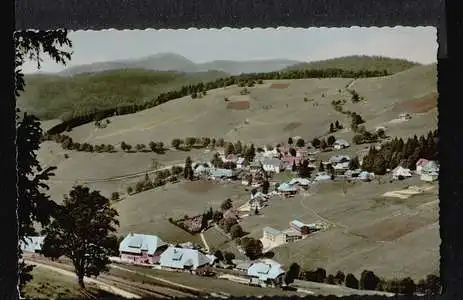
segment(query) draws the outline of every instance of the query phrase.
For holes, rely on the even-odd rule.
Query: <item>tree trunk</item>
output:
[[[82,275],[78,275],[78,283],[80,288],[85,289],[84,278],[84,276]]]
[[[0,157],[3,179],[0,185],[0,194],[2,197],[2,206],[0,210],[0,220],[2,220],[2,225],[0,231],[0,236],[2,236],[2,254],[0,258],[0,299],[10,300],[11,299],[18,299],[18,251],[17,247],[18,243],[17,197],[17,191],[16,146],[15,142],[16,136],[15,115],[15,99],[12,87],[14,85],[13,76],[9,75],[7,80],[2,87],[2,95],[0,103],[1,120],[0,139],[1,143],[0,152]],[[7,42],[10,48],[6,53],[11,53],[8,57],[4,57],[5,61],[9,62],[7,66],[9,74],[13,74],[14,70],[14,60],[13,35],[10,34]],[[14,8],[11,4],[10,8]]]

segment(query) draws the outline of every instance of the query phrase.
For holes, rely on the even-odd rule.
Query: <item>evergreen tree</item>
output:
[[[192,180],[194,174],[192,166],[192,161],[190,156],[188,156],[185,161],[184,174],[184,178],[187,179]]]
[[[307,160],[303,160],[299,167],[298,173],[299,177],[304,178],[310,178],[311,174],[310,169],[308,166],[308,162]]]
[[[346,287],[356,289],[360,288],[359,287],[359,282],[355,276],[351,273],[348,273],[345,279],[345,283]]]
[[[355,156],[354,158],[349,161],[349,169],[351,170],[355,170],[360,168],[360,164],[358,156]]]
[[[295,161],[293,161],[292,167],[291,171],[292,169],[292,172],[295,172],[297,169]]]
[[[381,154],[377,154],[376,159],[375,158],[373,167],[374,169],[374,173],[378,175],[382,175],[386,174],[386,162],[384,158]]]
[[[364,270],[361,274],[359,285],[360,285],[360,289],[365,290],[376,290],[380,282],[380,280],[373,272],[368,270]]]
[[[333,135],[331,135],[327,138],[327,142],[328,146],[331,146],[335,143],[336,139]]]
[[[320,139],[316,138],[315,137],[312,141],[312,146],[316,148],[317,148],[319,147],[321,143]]]
[[[330,133],[334,133],[335,131],[335,127],[333,123],[330,123],[329,131]]]
[[[234,147],[234,153],[237,154],[242,154],[243,148],[241,141],[238,140],[235,144]]]

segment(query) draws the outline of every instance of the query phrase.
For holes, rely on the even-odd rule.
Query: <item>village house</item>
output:
[[[401,166],[399,166],[392,170],[392,176],[394,180],[401,180],[407,178],[412,177],[412,173],[411,173],[410,169],[405,168]]]
[[[370,181],[374,179],[374,173],[370,173],[366,171],[363,171],[358,174],[357,179],[361,180],[362,181]]]
[[[311,183],[309,179],[303,178],[294,178],[290,180],[288,184],[292,186],[293,187],[299,187],[303,189],[307,189],[309,188]]]
[[[270,227],[266,226],[268,227],[263,228],[263,235],[262,239],[274,245],[279,245],[281,244],[293,242],[302,238],[302,233],[298,231],[291,228],[281,231],[277,229]]]
[[[236,161],[236,167],[237,169],[241,169],[245,168],[245,158],[241,157],[239,157]]]
[[[335,155],[329,158],[329,162],[334,165],[340,163],[348,162],[352,159],[349,156],[345,155]]]
[[[209,175],[210,171],[211,168],[208,166],[202,165],[204,164],[200,164],[196,166],[195,167],[193,170],[194,176],[199,177],[205,176]]]
[[[283,168],[287,170],[291,170],[294,164],[297,168],[302,162],[302,157],[293,156],[289,154],[285,154],[281,156],[281,160],[283,164]]]
[[[338,163],[333,167],[336,175],[344,175],[345,173],[349,168],[349,162],[341,162],[343,163]]]
[[[254,161],[250,163],[249,168],[252,173],[254,173],[260,170],[262,170],[262,164],[260,160],[256,159],[254,159]]]
[[[44,236],[26,236],[24,241],[22,240],[19,241],[20,248],[23,252],[40,254],[42,250],[43,243],[45,238]]]
[[[195,249],[181,248],[170,246],[163,252],[160,256],[159,262],[162,268],[173,269],[188,270],[197,271],[202,268],[206,267],[210,264],[210,260],[206,255]]]
[[[302,239],[302,233],[292,228],[289,228],[282,231],[283,236],[284,234],[284,239],[286,243],[289,243],[294,242],[300,239]]]
[[[249,261],[244,261],[234,260],[233,262],[235,265],[235,270],[242,272],[246,272],[246,274],[248,270],[253,264],[253,262]]]
[[[290,185],[290,184],[283,182],[285,183],[282,183],[278,186],[277,191],[283,195],[287,197],[295,195],[297,192],[297,188]]]
[[[166,249],[168,245],[159,238],[158,236],[152,235],[130,233],[122,240],[119,246],[119,250],[120,256],[122,261],[145,264],[153,264],[158,263],[161,253]]]
[[[215,168],[211,169],[210,169],[209,173],[211,178],[215,180],[220,179],[230,179],[236,176],[236,173],[229,169]]]
[[[314,177],[314,181],[322,181],[331,180],[331,174],[330,176],[327,172],[323,171],[325,172],[318,172],[315,178]]]
[[[225,163],[229,162],[236,163],[238,159],[238,156],[234,154],[230,154],[226,156],[224,156],[222,157],[222,161]]]
[[[254,284],[264,285],[268,285],[277,286],[283,284],[283,277],[285,273],[281,265],[276,262],[272,261],[263,261],[255,263],[248,268],[247,274],[250,278],[250,282]]]
[[[309,234],[310,232],[310,228],[305,224],[298,220],[292,220],[289,224],[291,228],[302,234]]]
[[[418,160],[416,164],[416,174],[421,175],[422,168],[429,163],[429,160],[421,158],[421,159]]]
[[[334,149],[339,150],[347,148],[350,146],[348,142],[347,141],[342,139],[339,139],[335,141],[333,145]]]
[[[282,244],[286,242],[286,238],[285,234],[281,231],[271,227],[268,226],[263,228],[263,239],[264,239],[274,244]]]
[[[428,182],[433,182],[438,180],[439,174],[438,172],[424,172],[420,175],[420,179],[423,181]]]
[[[268,158],[261,161],[262,165],[264,171],[268,172],[279,173],[284,169],[282,161],[276,158]]]

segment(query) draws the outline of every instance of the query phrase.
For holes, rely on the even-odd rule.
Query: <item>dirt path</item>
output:
[[[155,170],[145,171],[138,172],[129,174],[104,178],[82,179],[58,179],[52,178],[48,179],[51,181],[58,182],[77,182],[85,184],[92,183],[105,182],[118,181],[126,179],[134,178],[138,177],[143,176],[146,174],[150,175],[165,170],[170,169],[174,166],[182,166],[185,164],[180,163],[178,164],[174,164],[166,166],[163,167]]]
[[[208,253],[210,252],[210,249],[208,244],[204,236],[203,231],[200,233],[200,237]]]
[[[347,90],[349,89],[356,83],[357,79],[352,80],[347,86],[346,89]]]
[[[92,283],[96,285],[101,289],[116,295],[129,299],[141,299],[141,296],[134,294],[116,287],[108,283],[103,282],[92,278],[84,278],[84,283]],[[74,277],[76,276],[73,272],[60,268],[46,264],[34,261],[30,261],[26,260],[26,263],[51,270],[56,272],[65,276]]]
[[[166,283],[167,284],[185,289],[191,290],[199,293],[203,293],[203,291],[199,289],[174,282],[155,276],[149,275],[145,273],[135,271],[113,264],[111,264],[110,267],[113,268],[118,269],[123,271],[140,275],[162,282]]]

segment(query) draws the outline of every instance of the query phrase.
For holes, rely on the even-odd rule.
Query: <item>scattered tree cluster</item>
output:
[[[256,82],[259,83],[265,80],[316,78],[362,78],[383,76],[390,73],[386,70],[381,71],[375,70],[357,70],[359,71],[330,68],[328,69],[304,69],[292,70],[264,73],[253,73],[217,79],[206,83],[202,82],[195,84],[183,86],[177,90],[168,91],[160,94],[152,100],[142,104],[134,104],[117,107],[75,116],[69,117],[61,123],[55,126],[48,131],[51,133],[60,133],[68,129],[76,127],[93,121],[95,122],[116,115],[121,115],[134,113],[139,111],[157,106],[172,100],[190,95],[193,99],[201,97],[209,90],[236,84],[243,86],[253,86]]]
[[[330,133],[334,133],[338,131],[339,130],[343,129],[343,125],[337,120],[333,123],[330,123],[329,132]]]
[[[245,252],[245,254],[249,259],[254,260],[262,257],[263,254],[262,249],[263,251],[263,246],[262,242],[258,239],[251,238],[245,236],[238,240],[237,241],[241,247]]]
[[[351,99],[352,103],[357,103],[364,100],[364,97],[360,96],[355,90],[348,90],[348,91],[351,95]]]
[[[341,271],[338,271],[335,275],[327,274],[326,270],[322,268],[318,268],[315,270],[301,270],[301,267],[296,263],[292,263],[285,277],[286,284],[292,283],[294,279],[298,279],[315,282],[336,285],[344,285],[347,287],[355,289],[383,291],[393,293],[407,295],[413,295],[416,293],[421,293],[431,295],[435,295],[439,294],[441,288],[440,279],[438,276],[432,274],[428,275],[425,279],[421,279],[416,283],[409,277],[398,279],[387,280],[379,278],[372,270],[364,270],[358,280],[351,272],[346,275]]]
[[[389,142],[383,144],[379,150],[374,147],[371,147],[367,155],[363,158],[362,169],[381,175],[385,174],[387,169],[393,169],[399,165],[412,170],[416,168],[417,161],[421,158],[432,160],[436,160],[438,153],[438,140],[437,131],[429,132],[427,136],[420,136],[419,139],[416,135],[412,138],[408,138],[406,142],[401,139],[396,138]]]
[[[46,134],[42,135],[42,140],[52,140],[61,145],[62,148],[66,150],[70,150],[86,152],[96,152],[101,153],[105,152],[107,153],[116,152],[115,147],[109,144],[104,144],[92,145],[88,143],[84,143],[74,142],[71,137],[63,134],[52,134],[54,135]]]
[[[312,146],[317,149],[321,149],[319,150],[324,151],[332,150],[332,148],[336,140],[336,138],[332,135],[327,138],[328,139],[322,138],[314,138],[312,141]]]

